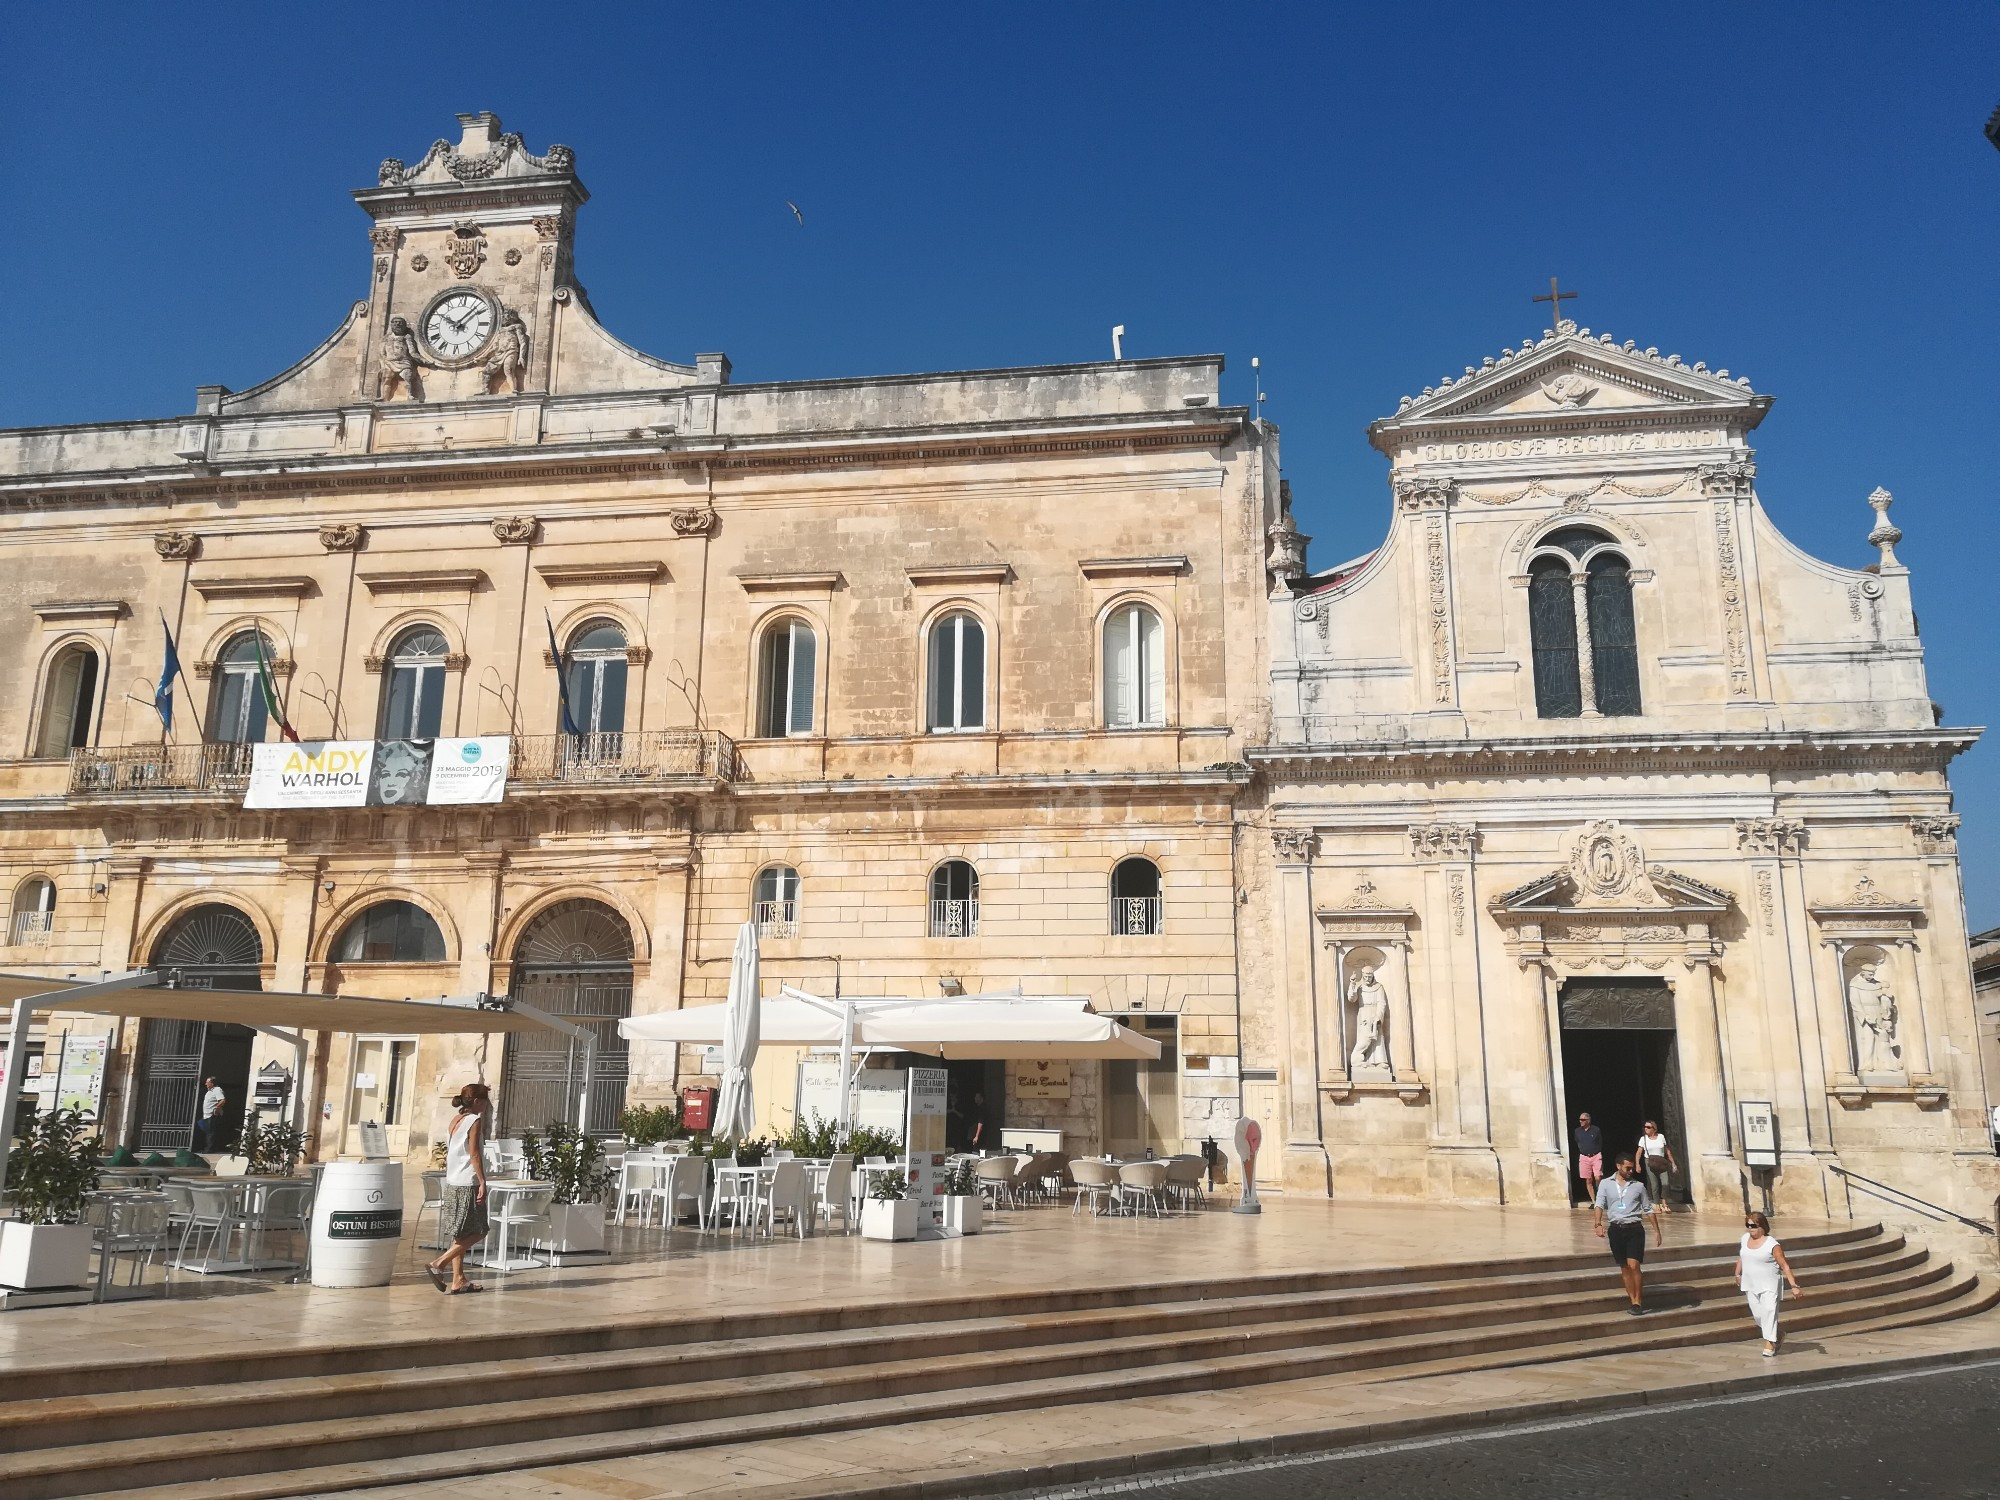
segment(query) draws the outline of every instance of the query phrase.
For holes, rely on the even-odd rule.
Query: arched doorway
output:
[[[513,997],[588,1028],[596,1037],[596,1058],[586,1124],[592,1134],[613,1134],[624,1104],[629,1068],[629,1046],[616,1024],[631,1013],[633,944],[628,926],[619,914],[597,901],[577,899],[555,905],[532,920],[516,945],[511,990]],[[509,1136],[540,1129],[555,1120],[574,1120],[583,1067],[582,1051],[573,1038],[547,1031],[510,1034],[507,1042],[500,1104],[501,1132]]]
[[[145,1021],[141,1041],[141,1088],[134,1149],[180,1151],[193,1147],[205,1078],[214,1077],[226,1096],[215,1139],[204,1143],[215,1149],[236,1139],[248,1095],[253,1031],[241,1025],[157,1019]],[[199,905],[176,920],[154,946],[152,967],[178,972],[178,986],[187,989],[261,990],[262,941],[252,921],[238,909],[220,904]]]

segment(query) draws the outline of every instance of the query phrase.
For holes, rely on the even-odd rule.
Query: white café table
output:
[[[716,1227],[724,1201],[741,1201],[741,1189],[747,1187],[752,1203],[767,1197],[780,1162],[768,1160],[753,1166],[744,1165],[732,1166],[710,1162],[711,1189],[704,1209],[703,1228]],[[830,1160],[793,1158],[806,1172],[811,1191],[816,1199],[823,1199],[831,1164]],[[733,1187],[737,1191],[725,1192],[725,1186]]]
[[[225,1189],[228,1194],[223,1223],[210,1240],[207,1253],[197,1260],[174,1259],[174,1268],[202,1274],[220,1274],[297,1269],[300,1261],[266,1259],[262,1252],[266,1223],[265,1205],[269,1188],[282,1184],[304,1185],[309,1179],[271,1175],[235,1177],[171,1177],[167,1180],[194,1189]],[[226,1259],[231,1239],[239,1232],[244,1237],[241,1257]],[[218,1248],[225,1258],[217,1260]]]

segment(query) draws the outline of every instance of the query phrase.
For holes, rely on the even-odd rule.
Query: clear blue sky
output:
[[[669,359],[721,348],[750,381],[1102,358],[1120,321],[1129,355],[1223,351],[1230,400],[1248,400],[1250,355],[1258,354],[1317,567],[1367,550],[1386,526],[1384,467],[1362,429],[1408,393],[1547,326],[1529,298],[1560,273],[1584,325],[1747,375],[1779,401],[1758,435],[1760,491],[1781,528],[1811,552],[1852,566],[1869,560],[1866,494],[1894,490],[1938,698],[1952,723],[1991,723],[2000,157],[1979,131],[2000,97],[2000,5],[1586,6],[960,5],[515,6],[15,6],[0,66],[0,179],[10,209],[0,241],[0,426],[187,412],[197,383],[254,384],[318,343],[367,289],[366,221],[348,198],[389,154],[414,160],[466,110],[492,108],[535,149],[568,143],[594,196],[578,229],[579,273],[614,332]],[[1955,768],[1974,925],[2000,924],[2000,749],[1983,745]]]

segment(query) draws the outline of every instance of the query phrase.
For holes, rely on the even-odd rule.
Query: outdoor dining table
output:
[[[224,1188],[229,1194],[223,1224],[210,1242],[208,1252],[198,1260],[174,1259],[174,1268],[202,1274],[219,1274],[298,1269],[299,1261],[267,1259],[262,1253],[266,1226],[266,1199],[269,1188],[283,1184],[300,1185],[305,1179],[276,1175],[246,1175],[238,1177],[169,1177],[167,1181],[194,1188]],[[241,1258],[216,1260],[218,1245],[226,1256],[230,1241],[238,1232],[244,1237]]]
[[[742,1183],[750,1186],[753,1197],[761,1196],[773,1180],[780,1162],[768,1160],[754,1165],[730,1165],[723,1163],[711,1163],[711,1203],[717,1206],[718,1218],[720,1202],[737,1197],[734,1193],[724,1191],[726,1184]],[[823,1199],[831,1164],[831,1159],[792,1158],[805,1168],[813,1194]]]

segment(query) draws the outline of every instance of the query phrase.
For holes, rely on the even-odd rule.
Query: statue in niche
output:
[[[511,309],[503,314],[500,326],[495,335],[491,353],[483,367],[484,384],[488,393],[498,393],[503,381],[517,394],[522,391],[528,360],[529,336],[519,314]]]
[[[1896,996],[1879,978],[1879,964],[1871,961],[1862,965],[1848,985],[1848,1002],[1854,1030],[1857,1071],[1863,1075],[1900,1072],[1900,1053]]]
[[[381,387],[381,399],[389,400],[399,382],[410,400],[423,401],[418,371],[425,362],[420,355],[415,334],[405,317],[397,316],[391,319],[380,349],[378,370]]]
[[[1389,1005],[1386,991],[1376,978],[1376,969],[1371,965],[1364,965],[1347,989],[1347,1002],[1355,1007],[1355,1044],[1349,1058],[1350,1071],[1357,1075],[1365,1071],[1392,1072],[1386,1037]]]

